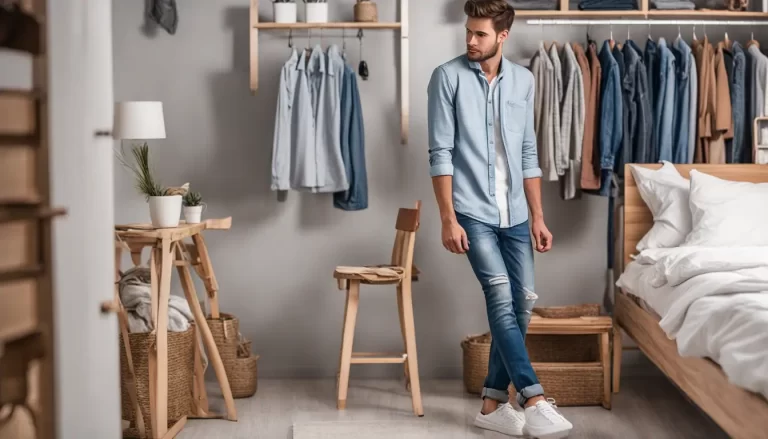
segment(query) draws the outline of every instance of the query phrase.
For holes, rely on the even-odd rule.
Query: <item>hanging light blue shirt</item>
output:
[[[533,75],[530,71],[503,58],[501,64],[494,96],[489,96],[489,84],[479,64],[468,60],[467,55],[462,55],[434,69],[428,87],[428,120],[430,176],[453,175],[453,205],[456,212],[490,225],[500,225],[500,213],[496,202],[494,126],[494,101],[500,102],[501,131],[509,168],[509,183],[508,202],[510,227],[525,222],[528,218],[528,207],[523,188],[523,179],[541,177],[542,172],[539,167],[534,122],[534,106],[535,84]]]

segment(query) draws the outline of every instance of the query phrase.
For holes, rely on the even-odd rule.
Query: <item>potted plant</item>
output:
[[[274,21],[277,23],[296,23],[297,19],[297,8],[295,0],[273,0],[273,7]]]
[[[183,196],[183,211],[186,222],[190,224],[196,224],[201,222],[201,215],[205,205],[202,201],[201,193],[190,191]]]
[[[169,228],[178,226],[180,219],[182,203],[182,196],[185,191],[184,187],[173,190],[163,187],[155,178],[150,166],[148,146],[145,142],[142,146],[135,146],[132,151],[136,164],[128,164],[119,153],[118,157],[123,165],[132,171],[136,179],[136,188],[145,198],[149,204],[150,216],[152,225],[157,228]]]
[[[328,22],[328,7],[327,0],[304,0],[305,4],[305,21],[308,23],[324,23]]]

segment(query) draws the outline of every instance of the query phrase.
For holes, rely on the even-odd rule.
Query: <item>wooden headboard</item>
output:
[[[649,231],[653,224],[653,219],[651,213],[640,196],[628,163],[625,167],[625,184],[624,236],[623,240],[624,258],[624,266],[631,260],[630,255],[636,252],[636,246],[640,239]],[[684,165],[674,165],[683,177],[688,178],[691,170],[696,169],[704,173],[727,180],[757,183],[768,182],[768,166],[753,164],[729,164],[723,165],[701,164],[688,164]],[[662,164],[640,164],[639,166],[650,169],[659,169]]]

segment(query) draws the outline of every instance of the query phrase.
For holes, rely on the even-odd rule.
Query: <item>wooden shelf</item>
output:
[[[399,69],[400,121],[400,129],[401,144],[407,144],[409,137],[409,37],[409,0],[399,0],[397,22],[338,22],[316,23],[287,23],[259,22],[259,0],[250,0],[249,21],[249,84],[251,93],[255,94],[259,87],[259,30],[330,29],[388,30],[393,30],[399,32],[399,65],[395,63]]]
[[[49,219],[58,216],[66,215],[66,210],[61,208],[48,208],[26,207],[22,207],[20,208],[11,208],[5,211],[0,211],[0,224],[10,222],[22,220],[40,220]]]
[[[8,270],[0,270],[0,282],[10,282],[25,279],[38,277],[44,273],[43,265],[34,264],[36,265],[25,266],[25,267]]]
[[[365,22],[339,22],[317,23],[285,23],[263,22],[255,23],[253,27],[257,29],[282,29],[286,30],[303,29],[348,29],[381,30],[392,30],[401,29],[401,23],[385,23],[377,22],[373,23]]]
[[[745,19],[768,20],[768,13],[763,12],[743,11],[711,10],[660,10],[652,9],[647,11],[639,10],[617,11],[596,11],[574,10],[542,10],[538,11],[530,10],[522,10],[516,11],[516,17],[533,18],[644,18],[669,18],[692,19],[710,19],[714,17],[720,18],[724,20],[735,19]]]

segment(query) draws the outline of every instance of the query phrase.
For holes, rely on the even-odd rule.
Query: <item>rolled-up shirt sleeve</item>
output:
[[[455,131],[454,96],[453,88],[443,68],[439,67],[433,71],[428,87],[428,121],[430,176],[453,175],[454,168],[452,161]]]
[[[535,91],[535,82],[531,77],[530,85],[526,100],[526,121],[522,147],[522,167],[524,179],[541,177],[543,174],[539,166],[536,135],[534,127],[534,113]]]

